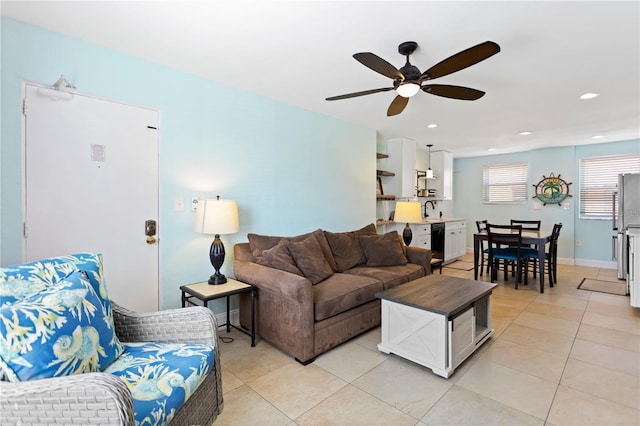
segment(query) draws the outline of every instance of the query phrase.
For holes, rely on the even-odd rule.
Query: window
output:
[[[527,202],[528,186],[528,163],[515,163],[511,164],[489,165],[484,167],[483,172],[483,202],[486,204],[523,204]]]
[[[580,160],[580,186],[579,191],[580,219],[612,219],[613,213],[613,193],[617,190],[618,174],[625,173],[640,173],[640,155],[626,155],[622,156],[612,156],[585,158]]]

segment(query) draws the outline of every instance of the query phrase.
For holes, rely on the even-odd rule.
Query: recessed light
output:
[[[496,148],[489,148],[488,151],[496,151]]]
[[[524,132],[520,132],[519,135],[526,136],[526,135],[530,135],[533,133],[530,131],[522,131]]]
[[[426,126],[429,128],[435,128],[439,126],[436,124],[430,124]]]
[[[586,93],[582,95],[581,94],[580,99],[584,100],[589,99],[591,99],[599,96],[599,94],[598,93]]]
[[[601,135],[595,135],[591,137],[593,138],[591,139],[599,139],[604,137]]]

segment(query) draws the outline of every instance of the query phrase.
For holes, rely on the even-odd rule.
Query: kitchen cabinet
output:
[[[466,221],[452,221],[445,223],[445,238],[444,259],[445,263],[465,255],[466,253]]]
[[[431,224],[411,224],[412,231],[413,237],[410,246],[423,248],[427,249],[431,249]]]
[[[428,189],[435,189],[437,192],[434,199],[441,200],[452,200],[452,185],[453,181],[452,177],[453,173],[453,157],[451,153],[446,151],[436,151],[431,153],[430,165],[436,179],[427,179]]]
[[[409,198],[415,196],[415,190],[416,182],[415,178],[416,162],[416,144],[413,140],[401,138],[391,139],[387,141],[387,151],[388,157],[386,160],[386,170],[394,174],[386,179],[386,185],[383,192],[396,195],[397,198]]]

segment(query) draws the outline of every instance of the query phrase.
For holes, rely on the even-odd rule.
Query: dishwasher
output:
[[[445,240],[445,222],[441,223],[435,223],[431,224],[431,245],[432,257],[444,260]]]

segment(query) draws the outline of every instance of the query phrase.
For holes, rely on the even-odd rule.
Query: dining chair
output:
[[[522,230],[529,230],[540,231],[541,227],[541,220],[521,220],[511,219],[510,221],[511,225],[522,225]],[[537,263],[533,261],[533,278],[535,279],[537,275]],[[535,249],[537,254],[537,247],[533,247],[530,245],[525,245],[522,247],[528,248]],[[513,267],[512,269],[512,276],[513,274]],[[530,249],[531,253],[534,252]]]
[[[507,265],[512,262],[516,265],[517,272],[515,278],[515,289],[518,289],[518,285],[523,275],[525,285],[528,283],[527,264],[529,257],[521,252],[522,244],[522,225],[498,225],[486,223],[488,239],[489,263],[491,266],[491,282],[497,281],[497,273],[500,261],[503,261],[504,267],[504,278],[507,279]]]
[[[484,275],[483,274],[485,261],[487,262],[487,271],[489,271],[490,267],[488,260],[489,249],[484,247],[484,241],[480,240],[480,276]],[[479,233],[486,231],[487,220],[477,220],[476,223],[477,229]]]
[[[549,275],[549,279],[550,287],[553,287],[554,283],[557,283],[557,244],[563,223],[554,224],[549,245],[549,250],[545,254],[545,268]],[[531,259],[533,259],[534,267],[537,265],[538,255],[537,250],[525,250],[525,254]],[[545,271],[541,271],[543,274]],[[535,272],[534,277],[535,279]]]

